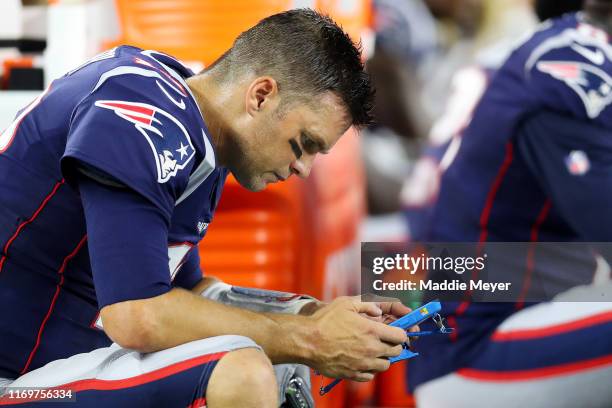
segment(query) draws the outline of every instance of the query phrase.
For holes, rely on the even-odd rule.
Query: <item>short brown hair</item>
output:
[[[259,75],[270,75],[276,79],[281,93],[310,100],[313,96],[328,91],[335,93],[345,104],[353,125],[362,126],[370,124],[373,119],[374,92],[369,74],[365,72],[361,57],[361,46],[353,43],[349,36],[329,17],[309,9],[295,9],[264,18],[256,25],[238,36],[232,47],[216,62],[208,69],[228,71],[250,70]]]

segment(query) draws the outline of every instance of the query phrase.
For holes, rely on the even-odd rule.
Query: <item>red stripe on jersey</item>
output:
[[[211,362],[220,360],[228,352],[224,351],[200,356],[173,364],[150,372],[123,379],[114,380],[88,379],[79,380],[57,386],[51,387],[49,389],[69,390],[72,392],[77,392],[93,390],[114,390],[134,387],[162,379],[197,366]],[[6,395],[0,398],[0,405],[14,405],[34,401],[35,399],[26,400],[22,399],[17,400],[11,399]]]
[[[195,399],[192,404],[190,404],[188,408],[201,408],[206,407],[206,400],[203,396],[202,398]]]
[[[180,93],[185,97],[187,96],[187,95],[184,88],[180,82],[178,81],[171,75],[164,70],[160,70],[160,72],[166,76],[166,77],[176,85]]]
[[[154,65],[138,57],[135,57],[134,60],[134,62],[144,65],[154,68],[155,68]]]
[[[528,292],[534,267],[535,247],[534,243],[538,241],[539,230],[546,219],[549,213],[552,203],[550,199],[547,198],[531,229],[530,240],[531,243],[528,250],[526,262],[527,262],[525,279],[523,283],[523,287],[520,294],[515,307],[517,310],[522,308],[524,304],[524,300]]]
[[[479,243],[483,243],[487,241],[488,235],[488,225],[492,208],[497,194],[502,183],[513,160],[513,146],[511,142],[506,143],[506,151],[504,159],[490,188],[480,217],[479,223],[481,230],[479,238]],[[461,316],[466,312],[470,305],[471,290],[467,290],[466,297],[468,300],[463,301],[457,308],[455,312],[456,316]],[[455,331],[451,339],[456,341],[458,334],[458,327],[455,326]],[[473,270],[471,279],[476,280],[479,271]],[[479,246],[479,250],[481,250],[483,246]]]
[[[467,368],[459,369],[456,373],[461,376],[476,380],[496,382],[522,381],[561,376],[597,368],[612,364],[612,355],[608,355],[602,357],[570,363],[527,370],[499,371],[492,371]]]
[[[151,125],[152,121],[152,117],[145,117],[127,114],[128,113],[124,113],[125,116],[130,118],[131,119],[142,123],[147,125]]]
[[[65,257],[58,272],[60,276],[60,280],[56,286],[56,290],[52,299],[50,306],[46,315],[42,322],[38,332],[36,342],[29,356],[25,365],[21,371],[20,374],[26,373],[38,349],[45,326],[51,315],[64,282],[64,272],[68,262],[75,257],[87,240],[87,235],[85,235],[79,242],[70,254]]]
[[[126,111],[131,111],[145,115],[152,116],[155,112],[154,110],[146,107],[117,102],[104,102],[103,105],[111,107],[121,109]],[[124,114],[128,115],[128,112],[123,112]]]
[[[56,183],[53,188],[51,192],[44,198],[42,202],[32,216],[20,224],[17,228],[15,232],[9,239],[5,245],[3,249],[3,254],[4,254],[0,260],[0,272],[1,272],[7,257],[9,248],[11,245],[26,226],[35,220],[44,208],[55,194],[56,194],[59,187],[65,183],[65,181],[63,178],[62,180]]]
[[[495,198],[502,183],[513,160],[513,146],[510,142],[506,144],[506,154],[504,160],[492,185],[491,186],[485,202],[485,205],[481,213],[479,224],[481,228],[481,234],[480,232],[479,242],[486,242],[488,235],[488,223]]]
[[[492,341],[499,342],[529,340],[533,339],[553,336],[590,327],[595,325],[612,322],[612,311],[600,313],[581,319],[543,327],[506,331],[497,331],[491,336]]]
[[[224,351],[196,357],[183,361],[146,373],[124,379],[114,380],[89,379],[81,380],[59,386],[52,388],[65,389],[70,389],[76,392],[88,390],[111,390],[120,389],[138,386],[147,383],[162,379],[197,366],[211,362],[220,360],[228,352]]]
[[[96,324],[100,316],[100,311],[98,311],[95,316],[91,322],[89,326],[91,328],[97,329],[99,330],[98,326]]]

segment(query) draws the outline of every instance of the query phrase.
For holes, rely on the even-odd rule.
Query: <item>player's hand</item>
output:
[[[298,314],[301,315],[306,316],[310,316],[320,309],[326,306],[329,303],[322,302],[317,300],[311,301],[313,302],[308,303],[301,308]]]
[[[387,302],[373,302],[382,310],[382,315],[373,317],[362,314],[369,319],[383,323],[388,324],[394,321],[408,313],[412,312],[412,309],[404,305],[399,301]],[[420,331],[419,325],[415,325],[409,329],[409,332],[416,332]],[[418,339],[418,336],[413,338],[409,338],[407,342],[410,345],[413,339]]]
[[[315,312],[311,317],[313,325],[313,340],[315,347],[309,365],[327,377],[346,378],[358,381],[368,381],[372,379],[375,373],[383,371],[389,368],[390,364],[387,357],[398,356],[402,350],[402,344],[408,340],[406,334],[402,329],[388,326],[375,319],[383,316],[383,310],[378,304],[361,302],[359,297],[341,297]]]
[[[379,321],[383,323],[388,324],[409,313],[412,312],[412,309],[406,306],[399,301],[395,301],[393,302],[376,302],[375,304],[382,310],[382,314]],[[410,328],[408,332],[417,332],[421,330],[418,325]]]

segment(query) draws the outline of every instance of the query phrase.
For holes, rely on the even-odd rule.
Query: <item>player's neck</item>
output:
[[[187,79],[187,83],[193,94],[207,126],[211,140],[216,152],[217,165],[224,166],[225,162],[223,155],[224,147],[224,143],[227,139],[231,121],[230,115],[231,109],[227,109],[232,96],[225,90],[220,88],[214,79],[204,73]]]

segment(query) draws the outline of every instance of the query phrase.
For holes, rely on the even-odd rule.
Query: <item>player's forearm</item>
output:
[[[147,323],[147,327],[136,330],[141,338],[136,344],[136,348],[143,352],[151,352],[164,349],[195,340],[222,335],[242,335],[250,338],[263,348],[267,355],[274,363],[293,362],[306,363],[309,359],[313,344],[314,331],[310,327],[310,319],[304,316],[257,313],[225,305],[202,298],[189,291],[174,289],[159,297],[133,302],[143,302],[142,306],[148,318],[144,319]]]
[[[227,284],[214,277],[202,277],[202,279],[190,290],[197,295],[224,304],[261,313],[299,314],[305,316],[311,315],[326,304],[310,296],[306,295],[298,295],[291,293],[272,291],[261,289],[239,287],[235,287]]]
[[[191,292],[197,295],[199,295],[203,292],[211,285],[218,282],[221,282],[221,280],[215,277],[208,276],[204,276],[191,290]]]

